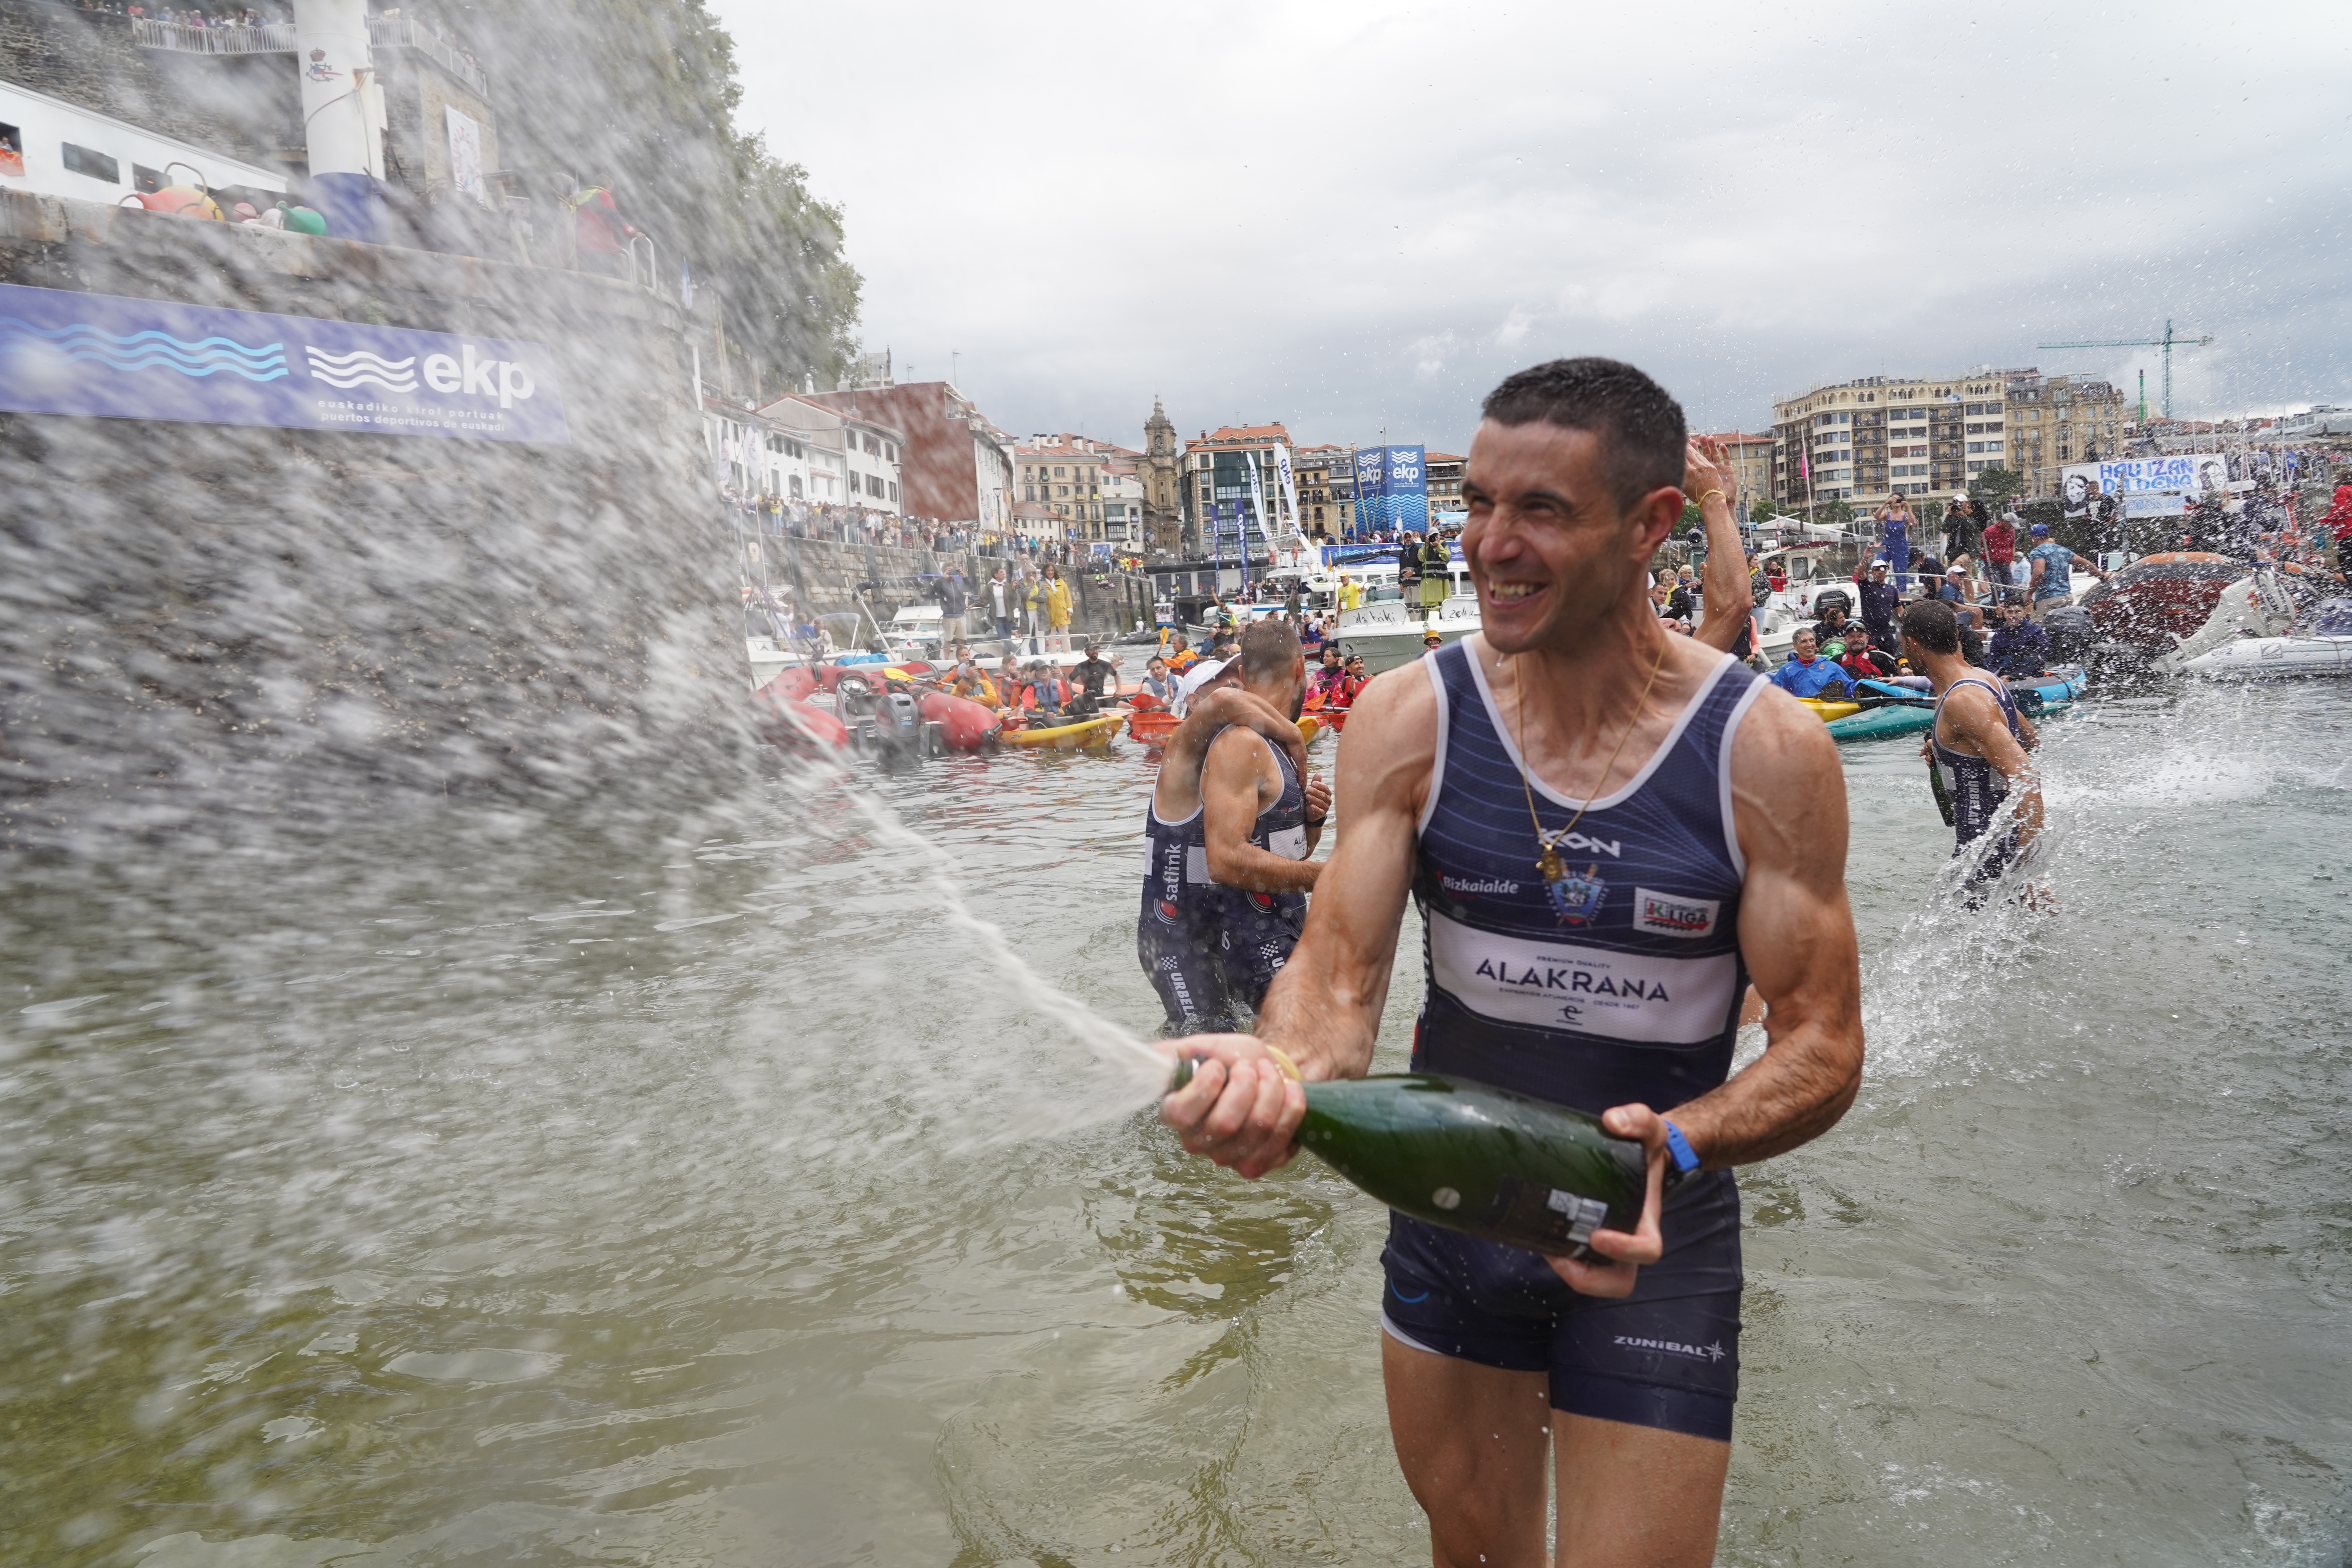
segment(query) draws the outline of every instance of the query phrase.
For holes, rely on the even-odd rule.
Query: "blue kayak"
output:
[[[1932,696],[1924,690],[1888,682],[1865,680],[1855,682],[1855,690],[1861,697],[1890,699],[1885,704],[1830,721],[1827,727],[1832,738],[1841,742],[1871,739],[1916,732],[1929,727],[1935,709]],[[2067,665],[2032,679],[2012,679],[2006,682],[2021,712],[2031,719],[2048,710],[2068,704],[2085,689],[2088,672],[2080,665]]]

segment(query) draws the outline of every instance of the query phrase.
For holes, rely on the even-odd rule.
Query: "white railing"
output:
[[[294,24],[194,26],[149,18],[133,18],[133,40],[142,47],[217,56],[295,53],[298,47]],[[416,18],[370,16],[368,28],[373,47],[415,48],[428,55],[450,73],[487,97],[487,82],[478,63],[450,40]]]
[[[420,49],[479,94],[487,97],[486,80],[478,63],[453,42],[417,18],[377,16],[367,19],[371,40],[375,47],[402,47]]]
[[[132,21],[134,42],[143,47],[213,55],[240,55],[295,52],[297,33],[293,24],[195,26],[136,17]]]

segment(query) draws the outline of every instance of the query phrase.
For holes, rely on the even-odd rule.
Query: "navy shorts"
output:
[[[1237,889],[1221,889],[1201,910],[1169,919],[1148,908],[1138,922],[1138,959],[1161,999],[1166,1015],[1163,1036],[1245,1030],[1252,1015],[1261,1006],[1269,985],[1296,946],[1303,919],[1303,899],[1255,895]]]
[[[1548,1373],[1550,1406],[1571,1414],[1729,1441],[1737,1393],[1742,1275],[1738,1188],[1729,1172],[1714,1172],[1676,1191],[1661,1215],[1666,1252],[1659,1263],[1642,1268],[1633,1294],[1619,1300],[1582,1296],[1570,1289],[1539,1255],[1463,1235],[1393,1213],[1384,1263],[1383,1329],[1409,1346],[1506,1370]]]

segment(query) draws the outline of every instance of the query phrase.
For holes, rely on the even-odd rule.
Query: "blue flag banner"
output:
[[[1424,447],[1417,445],[1409,447],[1390,446],[1384,449],[1386,510],[1390,527],[1420,533],[1429,527]]]
[[[1359,529],[1365,531],[1380,531],[1385,528],[1382,482],[1384,447],[1358,448],[1354,456],[1355,478],[1356,523]]]
[[[0,408],[13,412],[560,444],[570,441],[551,352],[540,344],[0,284]]]

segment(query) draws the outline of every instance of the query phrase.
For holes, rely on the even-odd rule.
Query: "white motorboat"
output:
[[[1331,635],[1346,657],[1362,656],[1367,672],[1374,674],[1409,663],[1424,652],[1426,635],[1434,630],[1444,643],[1455,643],[1481,628],[1480,603],[1475,592],[1456,592],[1430,611],[1425,620],[1400,599],[1377,600],[1340,613]],[[1466,587],[1466,581],[1457,583],[1457,588]]]
[[[2186,664],[2188,673],[2215,679],[2252,679],[2352,675],[2352,634],[2331,637],[2284,637],[2243,638],[2201,655]]]
[[[2352,598],[2336,597],[2319,603],[2305,626],[2281,635],[2241,637],[2210,648],[2188,660],[2183,668],[2189,673],[2215,679],[2259,679],[2352,675]],[[2235,584],[2224,595],[2225,606],[2240,585]]]

